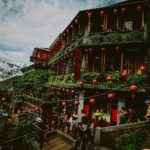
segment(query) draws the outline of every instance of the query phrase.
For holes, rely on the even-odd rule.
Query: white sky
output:
[[[125,1],[123,0],[0,0],[0,56],[5,58],[12,63],[30,65],[29,59],[32,54],[34,47],[49,47],[53,41],[64,29],[74,17],[78,12],[80,10],[91,8],[100,7],[117,2]]]

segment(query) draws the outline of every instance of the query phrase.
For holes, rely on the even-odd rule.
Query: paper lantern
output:
[[[126,12],[126,8],[123,7],[121,10],[121,11],[124,15]]]
[[[122,75],[123,79],[126,79],[127,75],[127,72],[125,71],[121,73],[123,74]]]
[[[95,103],[95,99],[93,98],[90,99],[90,104],[94,104]]]
[[[104,10],[101,10],[99,14],[102,18],[105,14]]]
[[[141,72],[144,73],[146,72],[146,67],[145,66],[141,66],[140,69]]]
[[[86,93],[86,90],[82,90],[83,93]]]
[[[107,94],[107,97],[109,100],[113,100],[115,96],[115,94],[114,93],[111,93]]]
[[[74,25],[69,26],[72,28],[70,29],[74,29]]]
[[[71,89],[71,93],[74,93],[76,91],[72,90]]]
[[[79,100],[75,100],[74,105],[77,106],[80,104]]]
[[[88,51],[90,53],[94,52],[93,51],[93,48],[89,48]]]
[[[112,81],[112,76],[108,75],[106,78],[107,81]]]
[[[118,46],[116,46],[115,49],[116,52],[120,52],[120,47]]]
[[[89,11],[88,16],[90,19],[93,15],[93,13],[91,12],[90,13]]]
[[[102,47],[101,50],[102,52],[106,52],[106,48]]]
[[[130,90],[134,92],[138,90],[138,86],[135,85],[131,85],[130,88]]]
[[[69,33],[69,29],[66,30],[67,34]]]
[[[79,20],[77,18],[75,21],[75,24],[79,24]]]
[[[64,107],[68,104],[64,101],[62,103],[63,108]]]
[[[95,84],[97,83],[97,80],[95,79],[94,78],[92,82]]]
[[[139,5],[135,8],[138,10],[136,11],[140,13],[142,10],[142,9],[141,5]]]
[[[118,13],[118,9],[115,8],[113,11],[114,15],[117,15]]]
[[[99,95],[100,93],[100,91],[96,91],[96,94]]]
[[[83,86],[83,82],[81,80],[79,83],[80,86]]]

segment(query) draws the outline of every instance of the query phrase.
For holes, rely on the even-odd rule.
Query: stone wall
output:
[[[135,131],[139,129],[143,129],[148,128],[148,124],[149,125],[147,121],[141,121],[143,122],[131,123],[115,126],[113,126],[101,128],[100,127],[96,128],[95,137],[95,145],[98,146],[102,146],[114,149],[116,144],[116,138],[121,135],[127,133],[131,133],[129,132]]]

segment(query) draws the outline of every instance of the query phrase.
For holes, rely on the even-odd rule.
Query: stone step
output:
[[[52,136],[54,137],[51,137],[48,143],[44,145],[44,150],[71,150],[72,146],[72,145],[67,142],[62,138],[57,136]]]

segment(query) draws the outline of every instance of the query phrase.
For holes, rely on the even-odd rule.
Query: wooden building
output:
[[[55,72],[55,76],[50,76],[47,85],[48,89],[58,93],[63,105],[78,105],[78,112],[79,116],[82,108],[86,114],[92,117],[93,112],[98,108],[102,108],[105,113],[105,118],[108,123],[116,124],[118,119],[118,113],[121,107],[133,107],[139,116],[139,117],[143,116],[146,110],[144,102],[149,96],[149,85],[150,57],[150,4],[149,0],[131,0],[101,8],[92,9],[81,11],[76,15],[70,23],[49,47],[49,53],[47,56],[46,63],[49,58],[49,68]],[[37,50],[36,52],[36,58],[38,58]]]

